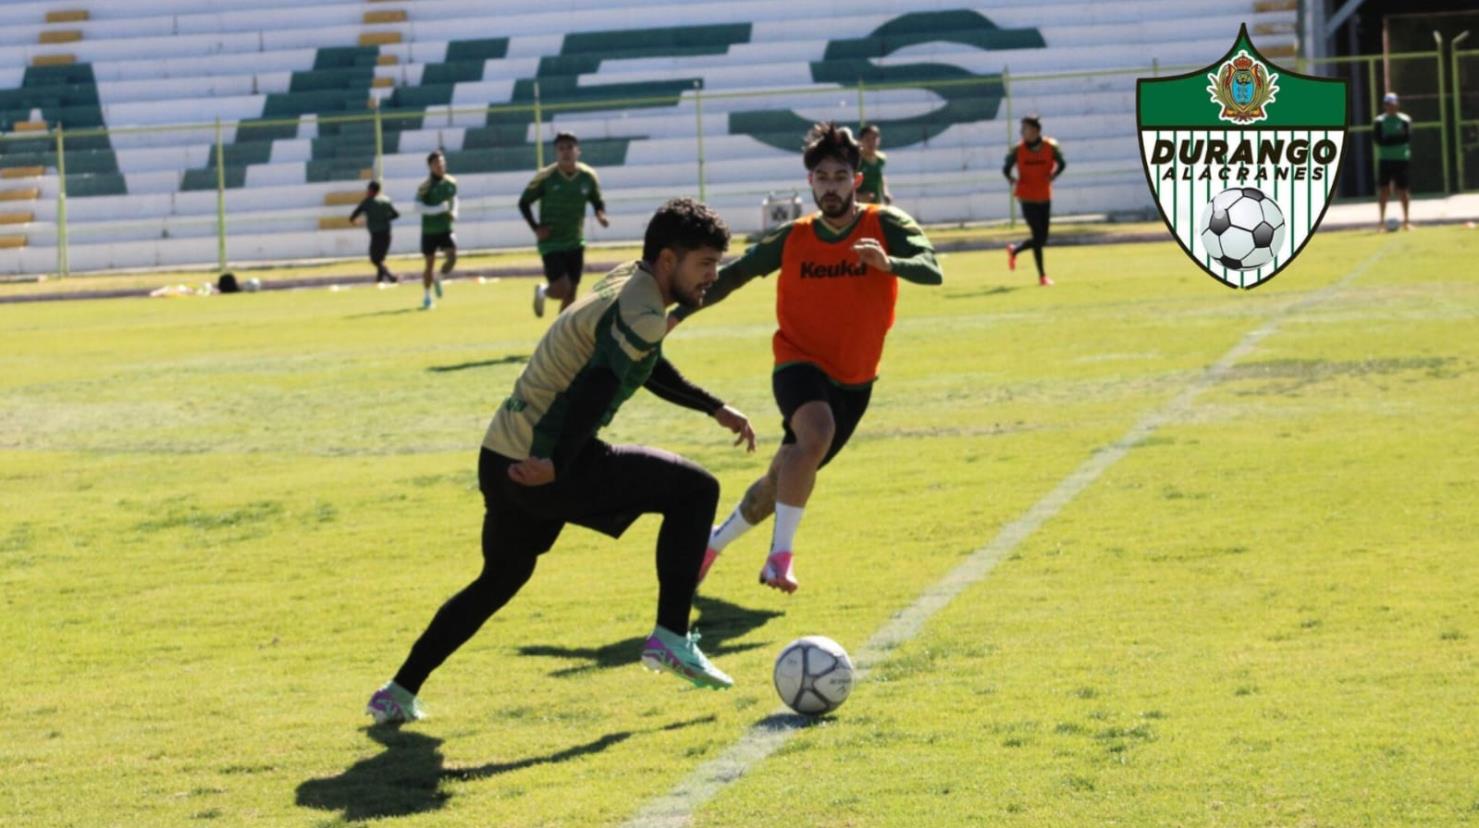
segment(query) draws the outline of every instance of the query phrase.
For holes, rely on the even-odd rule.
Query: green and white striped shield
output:
[[[1292,262],[1321,223],[1335,186],[1347,136],[1347,98],[1345,81],[1300,75],[1279,68],[1258,53],[1243,26],[1233,46],[1221,60],[1199,71],[1172,77],[1137,80],[1137,115],[1143,166],[1161,215],[1182,249],[1211,276],[1230,287],[1248,289],[1266,282]]]

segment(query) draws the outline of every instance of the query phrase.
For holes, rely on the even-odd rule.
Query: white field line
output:
[[[994,567],[1046,522],[1061,512],[1071,501],[1160,427],[1186,415],[1196,397],[1223,379],[1231,368],[1277,329],[1282,321],[1332,297],[1370,269],[1385,254],[1385,245],[1337,281],[1283,308],[1249,333],[1166,404],[1146,415],[1118,440],[1098,450],[1016,520],[1003,526],[998,534],[881,627],[854,655],[859,682],[894,649],[916,637],[930,618],[968,588],[984,579]],[[667,793],[649,801],[625,824],[626,828],[677,828],[688,825],[695,811],[781,746],[810,720],[781,708],[755,725],[724,753],[698,767]]]

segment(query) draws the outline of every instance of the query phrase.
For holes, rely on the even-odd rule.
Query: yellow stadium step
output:
[[[361,47],[398,44],[403,42],[402,32],[397,31],[364,32],[359,36],[358,43]]]
[[[47,30],[40,33],[38,42],[42,44],[56,44],[77,42],[83,40],[83,33],[81,30],[70,29],[66,30]]]
[[[374,179],[374,172],[373,168],[361,168],[359,175],[360,180],[367,181]]]
[[[11,167],[0,170],[0,179],[8,179],[31,178],[39,177],[45,174],[45,168],[40,166],[24,166],[20,167]]]
[[[395,81],[393,77],[387,76],[377,76],[373,78],[372,84],[372,88],[390,88],[395,86]]]
[[[76,58],[74,54],[49,54],[33,56],[31,63],[32,66],[47,66],[70,65],[76,63]]]
[[[382,10],[368,11],[364,13],[363,23],[369,25],[397,23],[407,22],[408,18],[407,12],[401,8],[392,10]]]
[[[324,206],[334,206],[357,205],[365,198],[365,192],[362,190],[355,190],[351,191],[337,191],[326,193],[323,202]]]
[[[28,212],[0,212],[0,225],[27,224],[34,221],[34,213]]]
[[[1259,51],[1266,57],[1271,58],[1292,58],[1297,56],[1297,46],[1294,44],[1285,44],[1283,45],[1275,45],[1267,47],[1260,47]]]
[[[356,229],[346,216],[333,216],[331,217],[320,217],[318,224],[321,231]]]
[[[1254,5],[1254,12],[1259,13],[1288,11],[1297,11],[1298,7],[1298,0],[1258,0]]]
[[[90,14],[88,10],[82,9],[76,9],[74,10],[65,10],[51,11],[46,14],[45,20],[46,24],[84,22],[90,20]]]
[[[377,66],[393,66],[399,64],[399,59],[397,55],[393,54],[381,54],[377,56],[376,63]]]
[[[24,121],[13,124],[13,132],[47,132],[48,126],[45,121]]]
[[[28,242],[28,236],[21,234],[11,234],[9,235],[0,235],[0,249],[8,249],[23,248],[27,246]]]
[[[30,201],[38,199],[42,193],[40,187],[24,187],[22,188],[0,189],[0,201]]]

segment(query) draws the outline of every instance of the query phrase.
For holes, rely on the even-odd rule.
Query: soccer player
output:
[[[1383,99],[1384,112],[1375,119],[1372,133],[1378,165],[1379,230],[1385,231],[1387,204],[1391,190],[1395,188],[1401,203],[1403,216],[1402,225],[1403,230],[1410,230],[1409,209],[1410,196],[1409,181],[1411,118],[1399,110],[1399,99],[1395,92],[1387,92]]]
[[[641,662],[650,669],[674,673],[700,687],[729,688],[733,681],[705,657],[688,627],[692,601],[719,495],[719,483],[703,468],[674,454],[640,446],[612,446],[594,435],[641,386],[664,400],[708,414],[754,450],[754,432],[745,416],[684,379],[662,355],[669,305],[696,307],[702,303],[730,237],[726,225],[710,208],[689,199],[673,199],[657,211],[646,230],[642,259],[617,267],[549,328],[487,430],[479,461],[479,478],[486,508],[482,533],[483,572],[440,608],[392,680],[371,696],[367,711],[380,723],[412,720],[422,716],[417,696],[425,679],[518,592],[568,522],[618,537],[643,513],[663,515],[656,545],[658,589],[657,625],[641,649]]]
[[[383,264],[391,244],[391,222],[401,217],[389,197],[381,194],[381,183],[372,180],[367,186],[365,198],[360,202],[350,216],[351,223],[356,222],[362,214],[366,217],[365,223],[370,236],[369,257],[376,270],[376,282],[396,283],[399,279]]]
[[[544,316],[546,296],[559,300],[562,311],[574,302],[584,265],[584,243],[583,232],[586,204],[593,205],[595,218],[603,228],[609,226],[601,194],[598,176],[593,168],[579,161],[580,149],[577,137],[569,132],[560,132],[554,140],[557,162],[539,171],[526,187],[518,202],[519,209],[538,239],[537,249],[542,258],[547,285],[537,284],[534,289],[533,307],[536,317]],[[530,206],[540,201],[540,216],[537,222]]]
[[[820,469],[829,463],[850,439],[869,403],[887,332],[893,324],[899,277],[918,284],[937,285],[944,280],[930,241],[912,218],[897,208],[858,204],[860,149],[849,130],[834,123],[816,124],[806,138],[803,156],[815,202],[821,210],[769,231],[739,259],[722,269],[705,302],[712,305],[753,278],[780,270],[776,303],[779,328],[773,338],[773,392],[783,418],[784,440],[767,471],[751,485],[731,515],[712,533],[699,580],[727,545],[772,514],[775,518],[770,552],[759,576],[763,584],[790,593],[799,585],[793,570],[794,539]],[[698,309],[692,306],[677,309],[671,317],[675,324]]]
[[[860,169],[863,177],[857,196],[859,202],[889,205],[893,202],[884,175],[884,170],[887,160],[887,156],[878,149],[881,141],[881,132],[875,124],[868,124],[861,129],[858,138],[861,150]]]
[[[1009,270],[1015,270],[1017,257],[1023,250],[1032,249],[1041,287],[1052,285],[1052,280],[1044,273],[1043,250],[1048,240],[1051,209],[1051,184],[1067,167],[1057,141],[1042,135],[1041,123],[1037,115],[1029,115],[1021,120],[1021,142],[1007,154],[1002,172],[1012,185],[1031,235],[1029,241],[1007,245]]]
[[[446,173],[445,155],[438,149],[427,157],[429,177],[419,185],[416,198],[422,217],[421,251],[425,261],[423,276],[424,295],[422,308],[428,310],[434,307],[432,292],[440,299],[443,294],[441,279],[433,273],[437,250],[446,251],[440,275],[450,274],[457,260],[457,250],[453,224],[457,217],[457,181]]]

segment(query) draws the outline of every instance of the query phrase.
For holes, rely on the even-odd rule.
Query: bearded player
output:
[[[888,330],[893,325],[899,278],[919,284],[938,285],[944,280],[930,241],[912,218],[896,207],[857,203],[856,192],[861,183],[859,145],[847,128],[829,123],[814,125],[804,144],[803,158],[819,212],[770,230],[740,258],[722,269],[702,304],[710,307],[753,278],[780,270],[776,303],[779,328],[773,338],[773,392],[783,417],[784,440],[766,473],[751,485],[731,515],[713,531],[700,574],[700,581],[723,549],[763,519],[775,514],[771,549],[760,575],[761,583],[791,594],[799,586],[793,568],[796,534],[820,469],[829,463],[849,440],[868,406]],[[699,308],[678,308],[669,318],[672,326]]]

